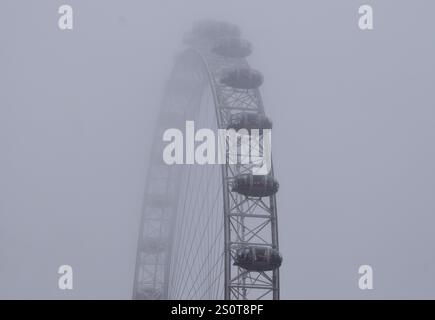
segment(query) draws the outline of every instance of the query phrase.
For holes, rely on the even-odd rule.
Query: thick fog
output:
[[[152,139],[165,81],[169,76],[176,54],[183,50],[182,37],[195,21],[206,18],[220,19],[237,24],[254,46],[254,52],[248,59],[251,65],[263,73],[265,80],[261,90],[267,114],[274,121],[273,140],[274,172],[281,186],[277,195],[280,249],[284,259],[281,269],[281,298],[435,298],[435,147],[435,82],[434,1],[306,0],[221,0],[217,1],[105,0],[43,1],[1,0],[0,10],[0,298],[131,299],[138,230]],[[358,7],[363,4],[373,5],[375,30],[363,31],[358,28]],[[58,28],[58,7],[66,3],[74,8],[74,30],[62,31]],[[58,267],[65,264],[72,265],[74,272],[74,290],[58,289]],[[365,264],[373,266],[374,290],[360,290],[358,286],[358,267]]]

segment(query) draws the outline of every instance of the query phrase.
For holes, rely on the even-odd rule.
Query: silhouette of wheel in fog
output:
[[[278,234],[277,211],[275,195],[279,186],[271,169],[268,175],[252,175],[252,168],[259,165],[253,161],[212,165],[189,164],[185,165],[167,165],[162,158],[164,144],[162,138],[167,128],[177,128],[184,131],[186,121],[193,120],[196,129],[209,128],[215,131],[219,129],[233,129],[249,137],[255,128],[260,132],[260,142],[256,147],[262,151],[262,130],[272,129],[272,123],[265,113],[259,89],[263,82],[262,73],[249,67],[246,58],[253,51],[250,42],[242,38],[238,27],[228,23],[216,21],[204,21],[195,24],[184,40],[188,48],[176,57],[176,62],[166,87],[155,132],[147,178],[144,206],[140,225],[133,293],[133,299],[279,299],[279,268],[283,259],[278,250]],[[242,147],[237,152],[238,159],[249,156]],[[226,145],[225,155],[228,159],[235,156]]]

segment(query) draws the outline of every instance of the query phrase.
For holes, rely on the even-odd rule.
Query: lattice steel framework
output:
[[[221,266],[222,270],[221,274],[209,267],[211,272],[218,277],[213,282],[207,279],[205,286],[209,286],[208,290],[204,290],[202,295],[187,294],[200,288],[197,280],[192,281],[191,287],[182,294],[175,288],[174,283],[185,281],[176,271],[180,264],[175,237],[179,233],[180,223],[180,203],[187,195],[182,191],[186,180],[186,169],[176,165],[170,166],[163,163],[162,156],[164,144],[162,140],[163,132],[169,128],[183,128],[186,120],[194,119],[200,108],[204,90],[210,90],[214,108],[207,111],[214,116],[216,123],[209,127],[227,128],[232,114],[248,111],[252,113],[264,114],[263,102],[258,89],[237,89],[223,84],[220,80],[224,71],[236,67],[249,67],[245,58],[229,58],[213,53],[211,49],[212,42],[201,42],[191,46],[176,58],[176,63],[166,87],[151,153],[151,161],[148,173],[144,205],[140,226],[133,294],[133,299],[142,299],[213,298],[234,300],[253,299],[279,299],[279,270],[258,272],[248,271],[233,264],[237,248],[253,245],[270,247],[278,251],[278,226],[276,200],[275,195],[264,198],[247,197],[232,191],[233,181],[240,174],[251,172],[252,167],[258,165],[255,161],[245,164],[229,164],[221,165],[221,191],[220,196],[223,203],[219,210],[222,233],[216,232],[216,236],[221,243],[216,246],[221,252],[222,261],[217,261]],[[224,290],[218,292],[214,296],[209,293],[211,286],[222,286]],[[206,257],[194,263],[213,265],[206,261],[210,257]],[[160,239],[159,243],[151,247],[149,239]],[[239,149],[237,157],[248,157]],[[227,145],[226,152],[227,157],[233,157]],[[207,190],[194,190],[201,193]],[[261,150],[261,141],[257,147]],[[203,272],[200,268],[195,272]],[[205,193],[199,196],[206,197]]]

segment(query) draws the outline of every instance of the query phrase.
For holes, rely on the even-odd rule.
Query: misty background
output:
[[[245,38],[254,44],[254,52],[248,59],[252,67],[264,73],[265,81],[261,89],[267,114],[274,122],[273,140],[274,170],[281,187],[277,195],[281,252],[284,258],[281,273],[281,298],[435,298],[435,166],[435,62],[434,21],[435,1],[305,0],[223,0],[215,1],[193,0],[104,0],[45,1],[1,0],[0,5],[0,299],[71,298],[131,299],[137,238],[152,136],[165,82],[173,65],[175,55],[183,49],[182,36],[196,20],[207,18],[222,19],[239,25]],[[358,27],[358,7],[364,4],[374,5],[374,31],[361,31]],[[74,8],[74,31],[61,31],[58,27],[58,7],[67,3]],[[74,291],[58,290],[58,266],[70,264],[74,271]],[[358,266],[368,264],[374,268],[374,291],[358,289]]]

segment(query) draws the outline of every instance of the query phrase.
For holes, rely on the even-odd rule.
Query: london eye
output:
[[[252,160],[214,165],[168,165],[162,161],[163,146],[162,137],[167,128],[183,128],[186,121],[193,120],[197,128],[232,129],[250,136],[254,129],[261,133],[257,148],[262,151],[263,130],[272,128],[272,121],[266,114],[259,88],[264,80],[262,74],[248,65],[247,58],[253,50],[251,43],[243,38],[238,27],[229,23],[217,21],[202,21],[195,24],[183,40],[187,48],[176,57],[175,65],[167,82],[156,126],[146,184],[145,197],[139,231],[133,293],[133,299],[218,299],[235,300],[280,299],[279,270],[282,260],[279,250],[276,196],[279,186],[272,165],[267,175],[253,175],[252,168],[259,165],[249,157],[252,150],[237,148],[237,155],[225,146],[225,156],[240,159],[246,157]]]

